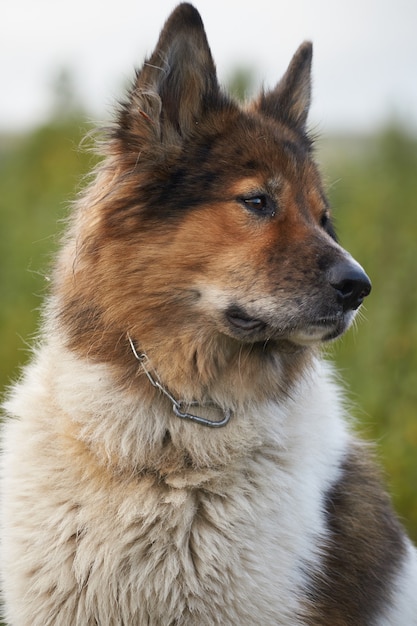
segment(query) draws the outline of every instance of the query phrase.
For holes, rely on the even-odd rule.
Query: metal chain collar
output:
[[[127,335],[133,354],[140,364],[150,383],[169,399],[172,404],[172,409],[175,415],[179,418],[189,420],[204,426],[212,428],[217,428],[225,426],[230,420],[232,413],[231,409],[223,409],[214,403],[200,404],[195,401],[185,403],[181,401],[176,400],[170,392],[155,378],[151,374],[147,366],[149,359],[145,353],[138,353],[129,334]],[[222,414],[223,418],[219,420],[211,420],[195,414],[185,411],[185,408],[192,406],[213,407],[213,409]]]

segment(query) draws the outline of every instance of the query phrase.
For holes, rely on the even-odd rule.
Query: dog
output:
[[[190,4],[180,4],[166,22],[155,50],[144,64],[102,145],[103,159],[92,182],[77,203],[55,265],[39,343],[27,368],[6,399],[2,462],[1,564],[5,621],[12,626],[409,626],[417,623],[417,553],[396,518],[369,449],[352,434],[344,399],[330,364],[320,356],[321,346],[346,332],[372,287],[365,271],[338,243],[306,126],[311,94],[311,43],[301,44],[279,84],[243,107],[221,90],[200,15]]]

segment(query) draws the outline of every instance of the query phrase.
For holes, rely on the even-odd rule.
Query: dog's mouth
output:
[[[233,305],[228,308],[225,314],[227,321],[234,331],[245,334],[258,334],[265,330],[267,325],[263,320],[249,316],[243,309],[236,305]]]
[[[331,341],[344,333],[350,325],[354,316],[354,312],[349,312],[317,317],[309,317],[295,321],[294,319],[278,326],[274,323],[268,322],[258,317],[253,317],[244,309],[238,305],[233,304],[225,312],[225,317],[229,331],[235,337],[244,341],[256,341],[268,339],[280,341],[284,340],[302,346]]]
[[[349,327],[355,314],[345,315],[319,318],[290,330],[288,334],[289,340],[297,344],[307,346],[311,344],[324,343],[331,341],[341,336]]]

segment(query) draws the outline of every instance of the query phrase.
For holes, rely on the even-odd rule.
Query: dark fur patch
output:
[[[112,198],[107,215],[108,223],[114,230],[120,222],[132,216],[141,223],[158,221],[171,222],[180,220],[185,213],[211,203],[224,201],[236,181],[252,175],[260,174],[266,179],[276,177],[278,172],[291,178],[302,177],[304,169],[312,165],[311,144],[306,136],[299,137],[291,131],[265,117],[240,110],[231,100],[226,105],[223,101],[220,116],[218,109],[208,112],[189,136],[183,139],[181,147],[160,152],[160,145],[155,148],[158,158],[152,154],[152,147],[141,146],[139,159],[136,154],[119,162],[127,170],[122,180],[123,186],[129,187],[129,197]]]
[[[367,626],[375,621],[391,599],[392,583],[405,555],[404,533],[392,510],[389,498],[381,487],[381,478],[367,457],[368,449],[357,447],[343,462],[341,479],[330,489],[325,501],[325,511],[331,539],[324,548],[324,572],[316,577],[310,597],[312,603],[308,613],[313,615],[306,622],[311,626]]]

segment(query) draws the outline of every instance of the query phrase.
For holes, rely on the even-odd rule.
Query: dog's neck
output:
[[[129,334],[127,335],[130,346],[135,357],[139,362],[151,385],[159,390],[172,404],[172,409],[174,413],[178,418],[188,420],[200,425],[212,428],[219,428],[227,425],[232,414],[231,409],[225,409],[214,403],[210,403],[202,404],[196,401],[186,402],[176,399],[161,382],[157,374],[151,375],[148,357],[144,352],[138,353],[132,340]],[[203,412],[213,414],[213,418],[209,418],[197,413]]]

